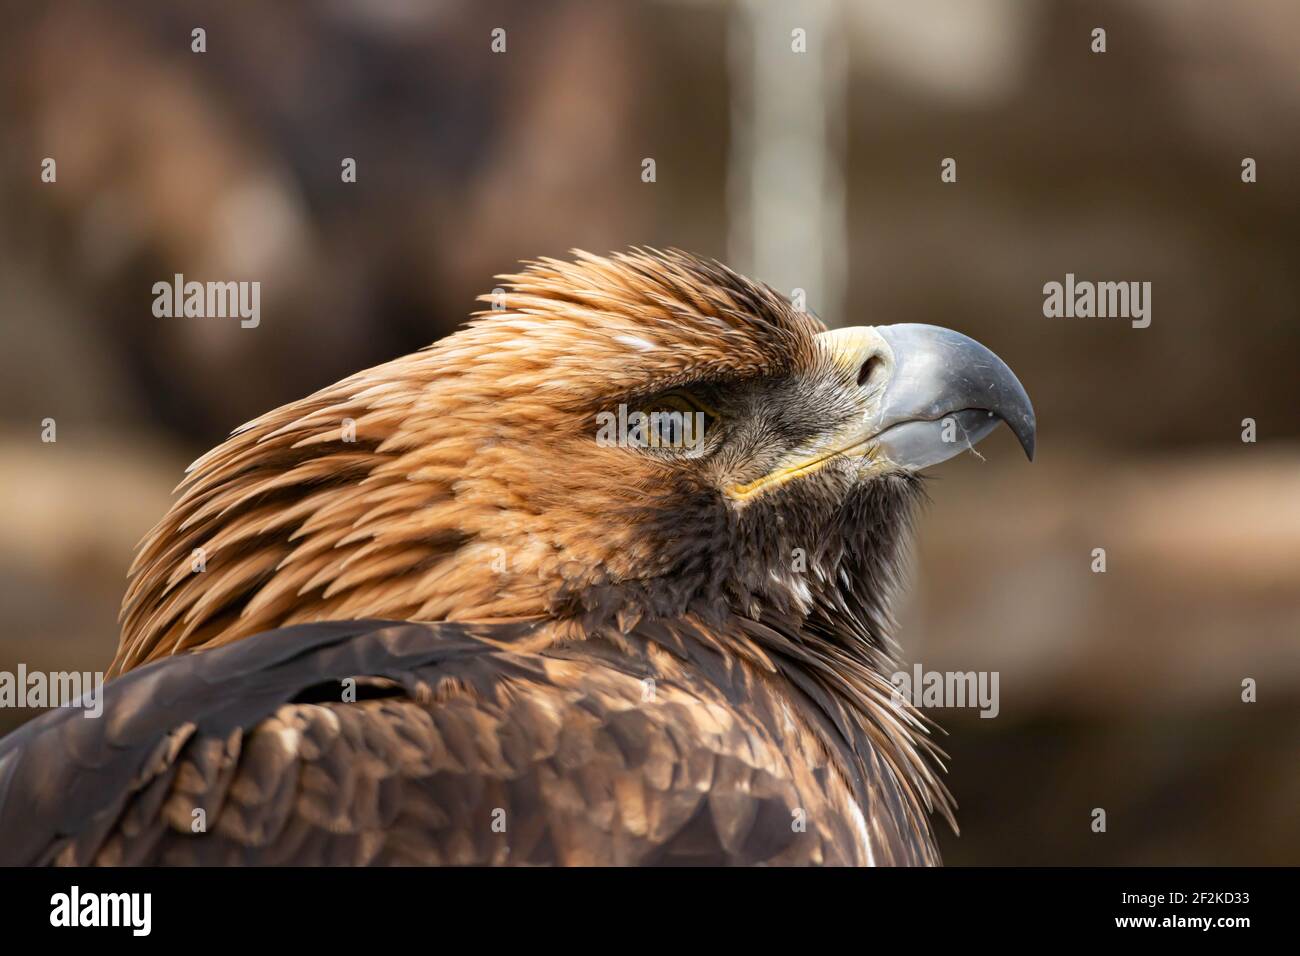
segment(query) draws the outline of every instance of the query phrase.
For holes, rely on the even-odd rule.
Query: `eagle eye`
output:
[[[597,413],[598,443],[669,453],[681,453],[688,457],[702,453],[711,430],[720,421],[717,412],[692,391],[678,388],[654,396],[620,405],[618,413],[608,412]]]
[[[645,421],[648,447],[666,450],[682,450],[689,451],[702,448],[705,437],[718,419],[717,413],[692,392],[684,389],[674,389],[646,402],[641,410],[646,417]]]

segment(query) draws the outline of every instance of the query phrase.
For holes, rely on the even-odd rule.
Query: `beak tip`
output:
[[[1036,422],[1031,418],[1024,423],[1021,430],[1017,432],[1017,437],[1024,450],[1028,460],[1034,462],[1036,447]]]
[[[1028,394],[1014,372],[1001,358],[976,340],[953,330],[925,324],[906,323],[874,327],[874,336],[887,346],[895,367],[881,398],[878,425],[938,421],[942,415],[982,412],[1005,423],[1021,445],[1030,463],[1036,454],[1036,416]],[[953,456],[933,448],[908,447],[907,452],[930,465]],[[997,427],[995,421],[980,427],[976,442]],[[899,441],[922,441],[910,432]],[[844,329],[832,334],[845,336]]]

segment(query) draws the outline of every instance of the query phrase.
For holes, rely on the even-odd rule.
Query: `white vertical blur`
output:
[[[779,3],[762,0],[742,0],[733,7],[728,37],[731,119],[728,183],[728,255],[731,265],[789,295],[797,288],[806,291],[807,307],[832,326],[846,324],[842,308],[846,284],[845,107],[848,67],[843,18],[838,0],[795,0]],[[806,53],[792,51],[795,29],[806,31]]]

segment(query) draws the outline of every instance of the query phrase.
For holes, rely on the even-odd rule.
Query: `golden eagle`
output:
[[[889,609],[913,509],[923,496],[919,470],[960,453],[1005,421],[1032,458],[1036,422],[1025,389],[998,356],[962,334],[923,324],[829,330],[768,287],[681,252],[639,251],[527,263],[465,328],[421,351],[359,373],[245,425],[190,467],[174,506],[141,544],[123,606],[121,642],[98,721],[66,708],[34,720],[0,743],[0,864],[936,864],[930,815],[952,816],[923,719],[893,693]]]

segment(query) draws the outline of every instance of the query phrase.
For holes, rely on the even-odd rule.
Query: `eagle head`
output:
[[[505,277],[467,327],[422,351],[364,371],[252,421],[191,466],[174,506],[146,539],[131,572],[115,673],[179,651],[218,645],[289,623],[373,617],[427,621],[552,619],[574,637],[605,626],[626,630],[645,618],[691,616],[708,622],[735,615],[776,628],[793,641],[816,640],[877,669],[884,659],[889,603],[913,506],[921,496],[920,470],[968,449],[1004,420],[1032,458],[1035,422],[1028,396],[1010,369],[988,349],[956,332],[922,324],[828,329],[770,288],[684,253],[637,250],[605,258],[579,253],[575,261],[539,260]]]

